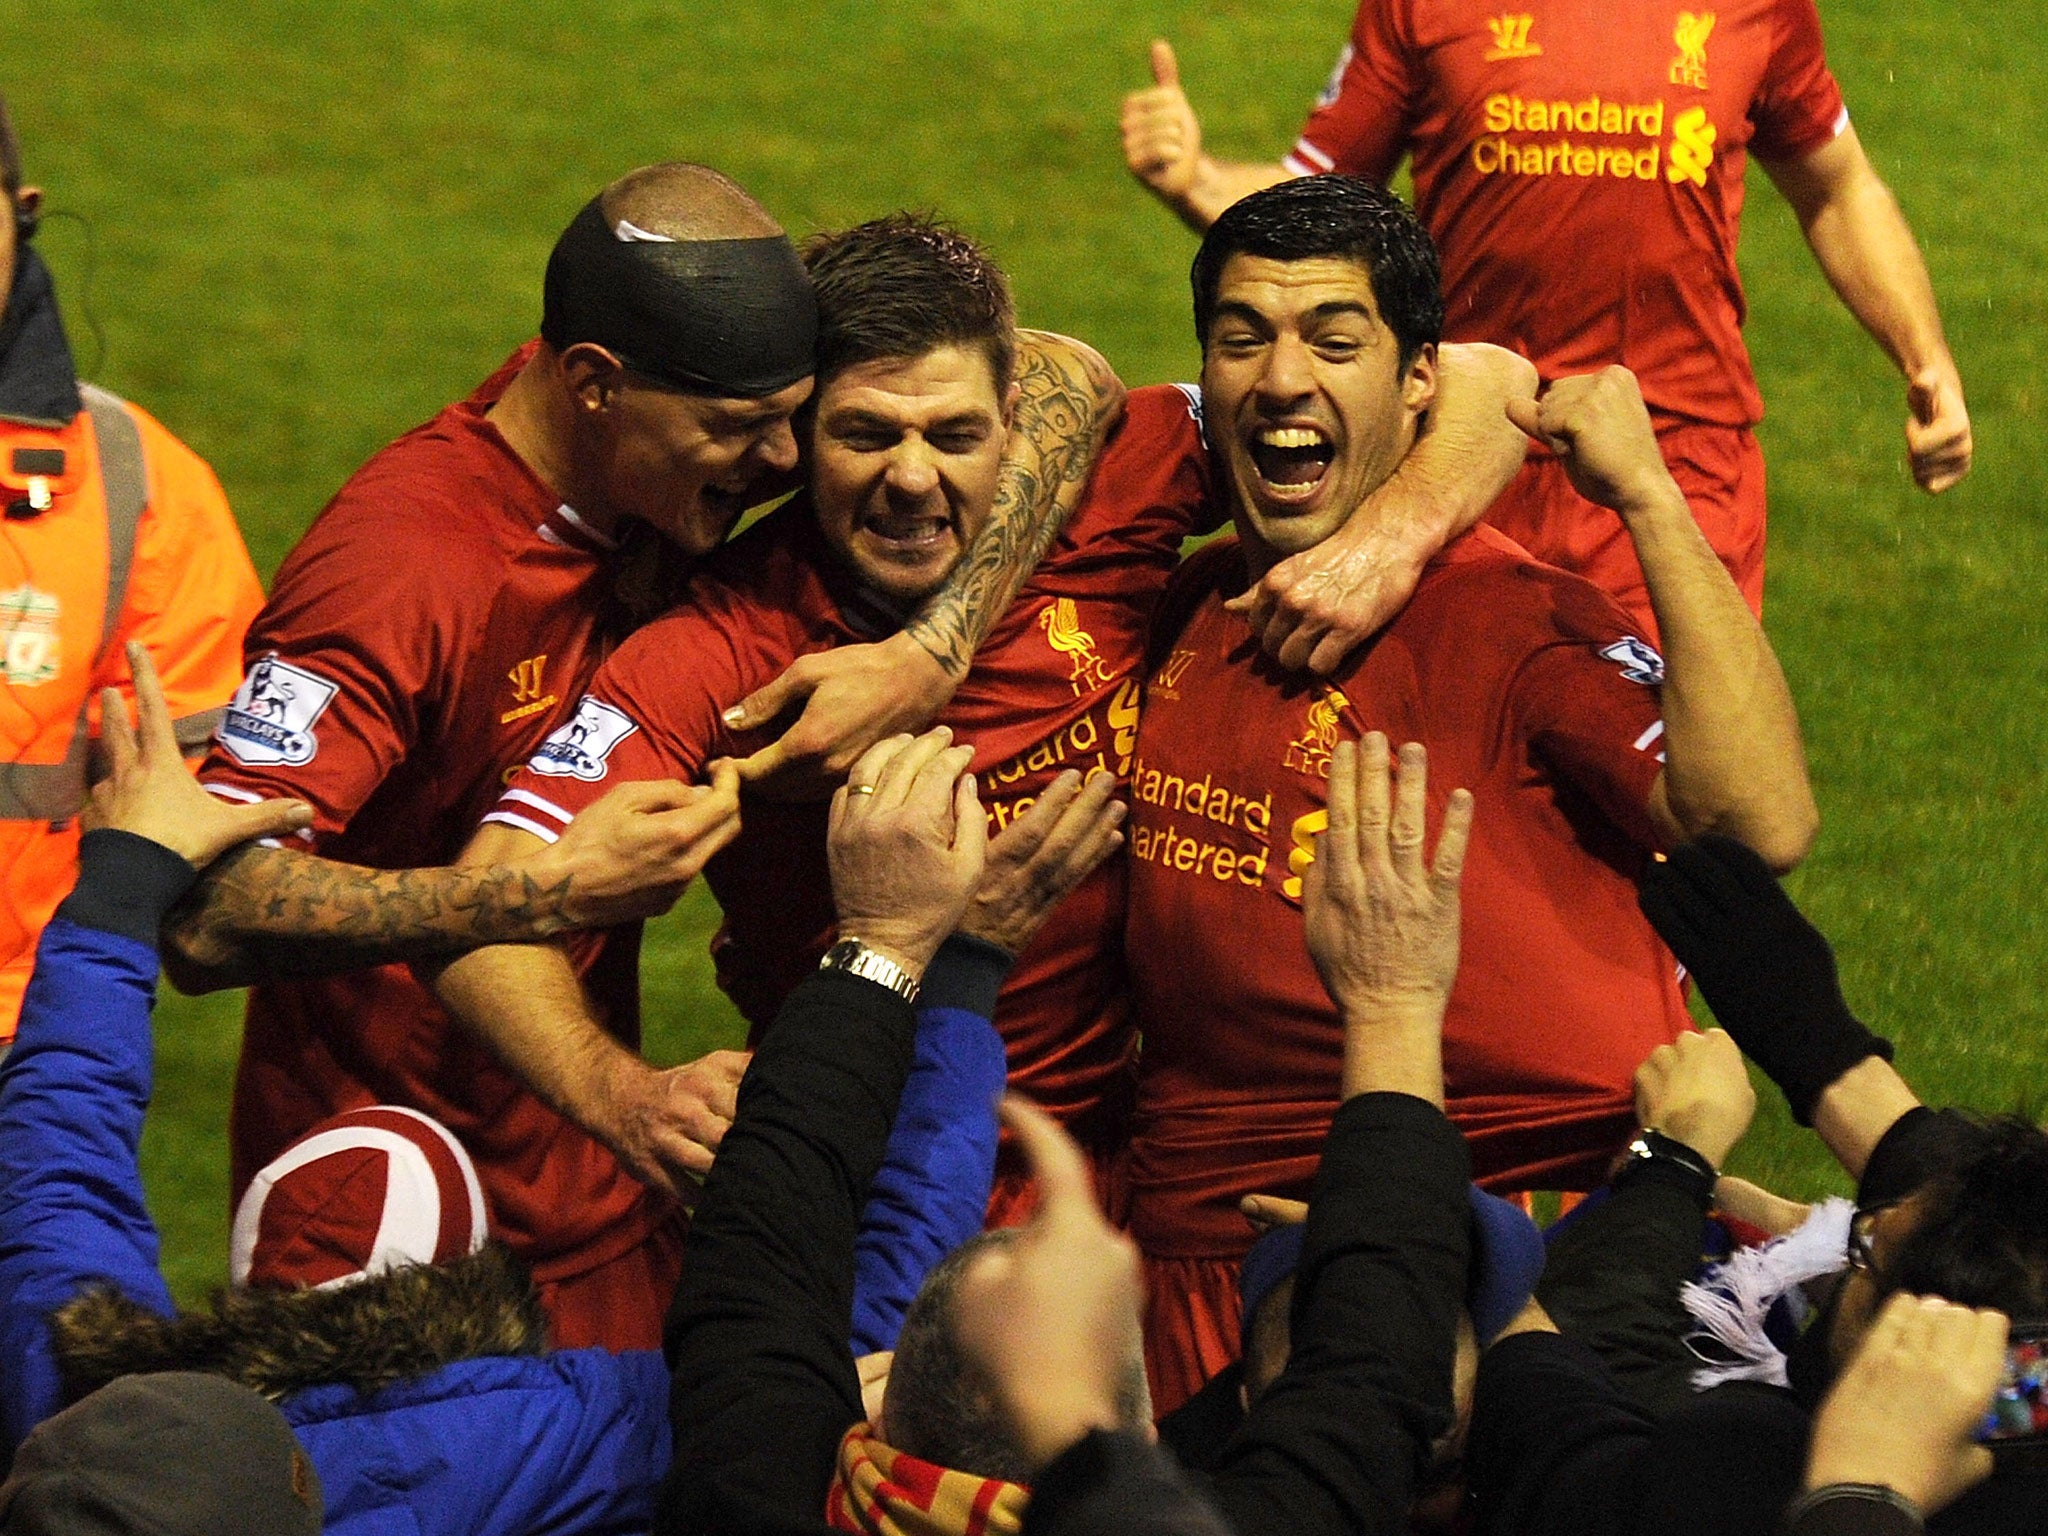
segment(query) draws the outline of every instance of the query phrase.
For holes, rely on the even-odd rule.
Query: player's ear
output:
[[[581,408],[595,412],[608,408],[612,396],[620,386],[627,371],[622,361],[608,349],[596,343],[575,343],[561,354],[562,374],[570,393]]]
[[[1437,386],[1437,349],[1434,343],[1424,343],[1411,361],[1402,383],[1403,403],[1406,408],[1418,414],[1428,409],[1434,399]]]
[[[1013,381],[1009,386],[1003,397],[1001,413],[1002,426],[1006,432],[1013,426],[1015,412],[1021,397],[1021,384]]]

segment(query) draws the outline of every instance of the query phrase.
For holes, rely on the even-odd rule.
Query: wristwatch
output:
[[[820,961],[820,970],[840,970],[876,982],[892,991],[907,1003],[914,1004],[919,994],[919,980],[894,961],[857,939],[843,939],[830,946]]]
[[[1628,1146],[1623,1165],[1612,1181],[1618,1187],[1628,1182],[1628,1177],[1637,1169],[1652,1163],[1662,1163],[1684,1170],[1702,1202],[1709,1201],[1719,1173],[1705,1158],[1691,1147],[1654,1129],[1644,1128]]]

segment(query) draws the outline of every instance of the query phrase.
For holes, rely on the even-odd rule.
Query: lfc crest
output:
[[[1288,744],[1283,755],[1283,766],[1312,777],[1328,780],[1331,758],[1338,739],[1341,712],[1348,706],[1348,699],[1337,689],[1332,688],[1310,702],[1303,734]]]
[[[1057,598],[1039,614],[1039,625],[1045,630],[1048,643],[1054,650],[1068,656],[1071,667],[1070,683],[1077,698],[1109,685],[1115,678],[1114,672],[1097,654],[1094,638],[1080,626],[1077,606],[1071,598]]]
[[[1706,44],[1716,22],[1716,14],[1711,12],[1697,13],[1679,11],[1673,36],[1680,53],[1671,63],[1669,70],[1670,84],[1706,90]]]
[[[60,607],[56,597],[25,584],[0,593],[0,668],[9,686],[26,687],[44,684],[57,676],[61,665],[59,630]]]

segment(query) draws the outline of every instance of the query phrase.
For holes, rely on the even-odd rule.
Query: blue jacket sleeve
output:
[[[672,1457],[668,1418],[669,1370],[658,1351],[613,1352],[592,1348],[535,1356],[497,1355],[465,1360],[367,1396],[341,1384],[320,1385],[279,1404],[319,1474],[325,1502],[325,1536],[644,1536],[653,1521],[656,1491]]]
[[[151,1087],[150,1011],[158,968],[155,949],[101,930],[78,927],[59,917],[44,929],[13,1048],[0,1072],[0,1417],[9,1450],[61,1404],[47,1321],[50,1312],[93,1284],[107,1284],[151,1309],[169,1313],[171,1300],[158,1269],[158,1235],[146,1209],[136,1160]]]
[[[982,941],[955,935],[935,955],[919,997],[913,1060],[880,1170],[871,1187],[857,1240],[852,1342],[855,1357],[893,1348],[905,1314],[930,1269],[955,1247],[983,1229],[1000,1134],[995,1105],[1008,1076],[1004,1046],[991,1022],[998,988],[1012,960],[1006,951]]]
[[[159,1237],[146,1208],[136,1159],[151,1090],[152,1046],[150,1015],[158,972],[156,921],[195,876],[192,867],[167,849],[127,833],[100,829],[83,839],[79,884],[43,932],[12,1049],[0,1070],[0,1432],[9,1453],[32,1428],[60,1406],[58,1378],[47,1325],[49,1313],[91,1285],[109,1285],[143,1306],[168,1314],[173,1305],[158,1268]]]

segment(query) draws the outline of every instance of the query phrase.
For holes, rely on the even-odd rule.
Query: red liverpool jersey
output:
[[[993,836],[1066,768],[1128,773],[1136,742],[1138,678],[1151,611],[1206,500],[1208,469],[1192,395],[1168,385],[1134,391],[1083,500],[1059,539],[984,642],[941,721],[977,750],[974,765]],[[600,670],[574,719],[545,743],[489,816],[549,838],[613,784],[656,778],[697,779],[712,759],[755,751],[772,732],[731,733],[719,713],[781,673],[799,654],[891,633],[899,621],[864,595],[825,544],[801,496],[713,555],[682,606],[634,635]],[[1133,1046],[1119,941],[1126,898],[1123,860],[1110,860],[1057,908],[1005,982],[995,1018],[1009,1049],[1013,1084],[1087,1135],[1094,1110],[1112,1115]],[[720,983],[758,1030],[829,946],[834,922],[825,852],[826,804],[794,804],[747,797],[740,836],[705,871],[726,917],[715,946]]]
[[[1161,608],[1132,777],[1131,888],[1127,954],[1144,1042],[1130,1170],[1132,1231],[1149,1256],[1238,1257],[1252,1237],[1236,1206],[1250,1192],[1305,1196],[1337,1098],[1342,1037],[1303,940],[1300,884],[1326,820],[1326,783],[1333,746],[1373,729],[1428,747],[1430,836],[1454,787],[1473,791],[1477,816],[1463,880],[1463,956],[1444,1031],[1449,1113],[1470,1141],[1477,1176],[1499,1188],[1568,1187],[1593,1184],[1632,1126],[1632,1073],[1644,1056],[1687,1026],[1672,961],[1636,907],[1633,876],[1654,834],[1645,809],[1660,767],[1659,660],[1605,596],[1480,526],[1431,561],[1409,605],[1328,682],[1277,668],[1223,603],[1246,584],[1237,544],[1214,545],[1187,562]]]
[[[606,545],[528,470],[485,415],[530,352],[524,349],[473,394],[378,453],[343,487],[281,567],[270,599],[246,637],[247,674],[222,723],[201,778],[213,792],[234,799],[301,797],[317,811],[303,846],[323,856],[388,869],[452,861],[515,769],[569,710],[602,656]],[[605,1149],[542,1103],[449,1019],[405,966],[388,966],[326,980],[260,986],[251,992],[232,1118],[233,1190],[312,1125],[338,1111],[384,1101],[412,1106],[442,1119],[473,1153],[498,1232],[547,1281],[577,1273],[631,1247],[665,1209]],[[632,934],[589,980],[623,1039],[638,1041]]]
[[[1383,181],[1411,150],[1416,205],[1442,256],[1448,339],[1494,342],[1527,355],[1547,379],[1621,362],[1635,372],[1654,411],[1724,425],[1754,424],[1763,411],[1740,332],[1745,309],[1736,263],[1746,152],[1783,161],[1821,147],[1847,123],[1839,88],[1826,66],[1814,0],[1742,0],[1702,12],[1611,1],[1564,0],[1510,13],[1474,0],[1363,0],[1338,67],[1286,164],[1303,175],[1334,169]]]

